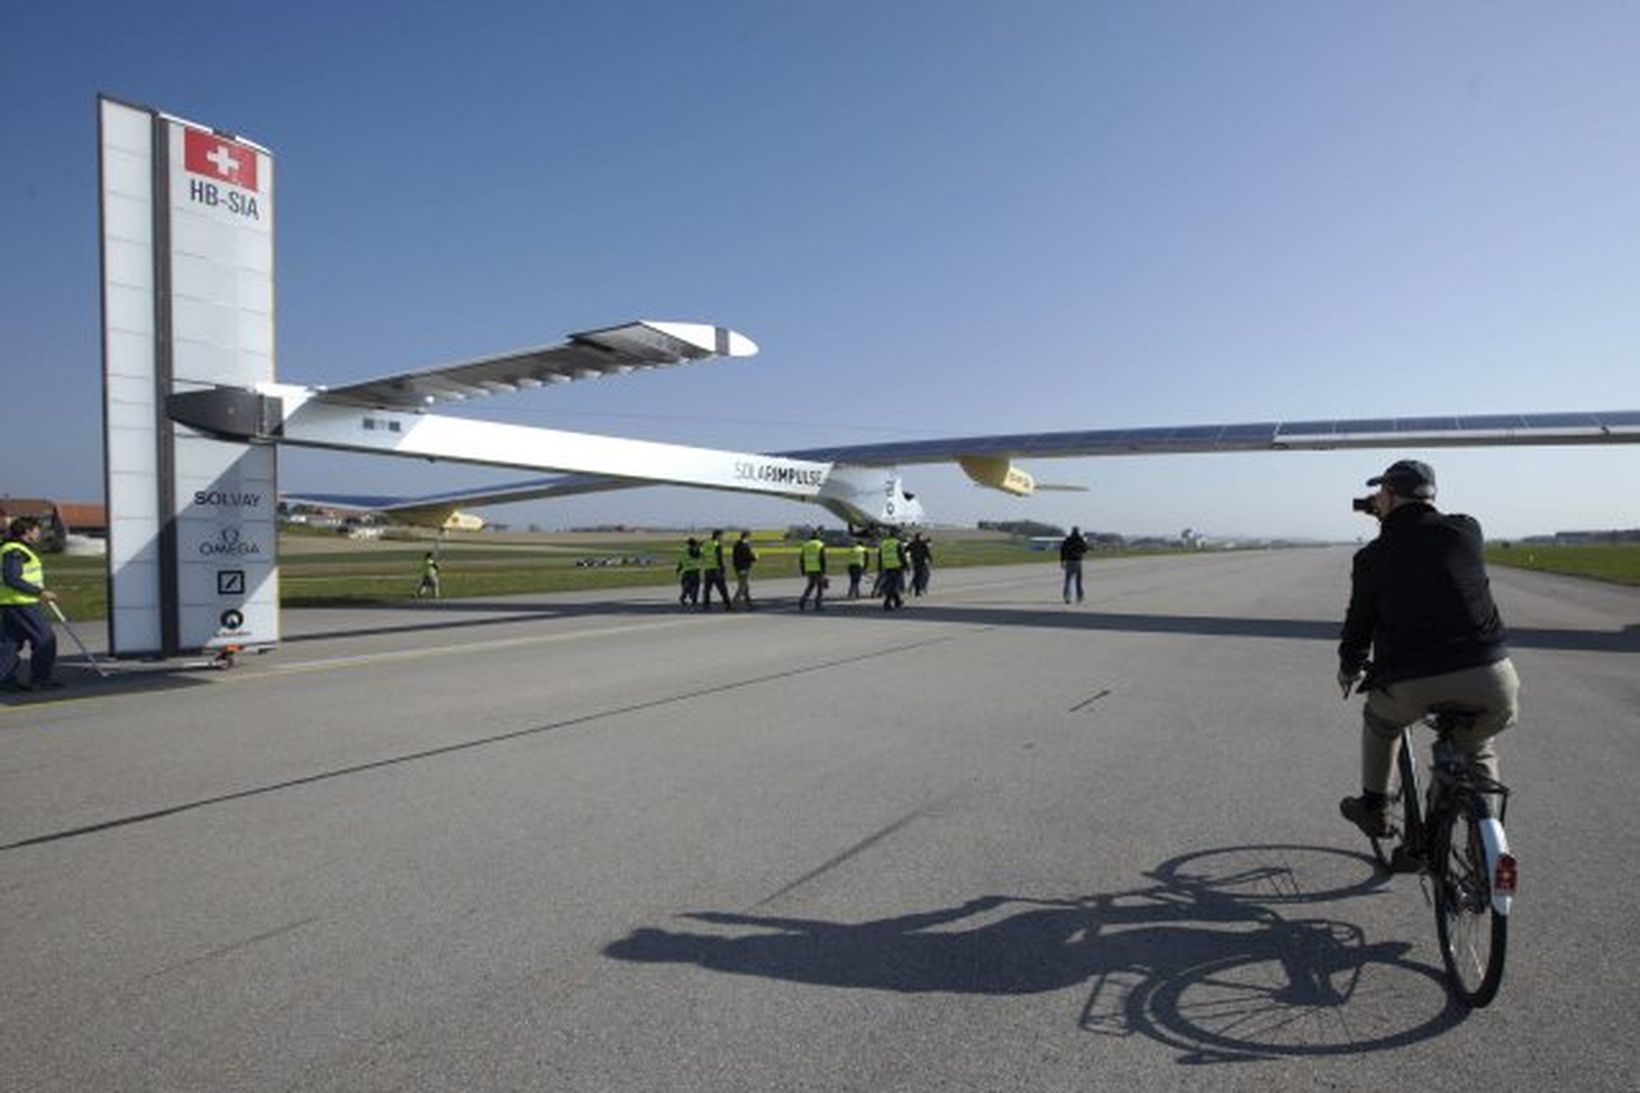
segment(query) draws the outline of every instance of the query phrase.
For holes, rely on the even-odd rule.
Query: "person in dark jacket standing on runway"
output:
[[[737,583],[732,602],[740,604],[744,610],[750,610],[754,607],[749,586],[750,573],[759,558],[752,544],[750,532],[743,530],[732,549],[732,563],[737,579]]]
[[[1087,543],[1077,526],[1073,526],[1069,535],[1060,544],[1060,561],[1064,574],[1063,598],[1065,603],[1072,603],[1073,584],[1076,603],[1084,600],[1082,566],[1084,557],[1088,549]]]
[[[912,570],[912,590],[914,597],[921,597],[927,590],[930,578],[932,557],[931,544],[919,533],[914,533],[912,540],[905,547],[904,552]]]

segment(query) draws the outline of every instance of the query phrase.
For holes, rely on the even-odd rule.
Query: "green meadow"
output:
[[[447,540],[440,550],[442,592],[449,599],[673,584],[681,535],[572,533],[559,535],[473,535]],[[431,540],[355,540],[311,534],[281,535],[281,600],[285,606],[336,606],[393,602],[411,598],[419,580],[421,559]],[[1486,549],[1489,563],[1640,586],[1640,544],[1550,545],[1493,544]],[[106,576],[103,558],[46,555],[48,583],[59,593],[62,608],[71,620],[103,618],[106,614]],[[933,535],[935,569],[977,565],[1056,564],[1053,552],[1034,551],[1006,537],[955,533],[949,538]],[[797,544],[765,539],[756,542],[761,559],[755,576],[765,579],[797,575]],[[1090,561],[1142,552],[1101,550],[1089,554]],[[834,550],[831,569],[842,570]]]
[[[446,599],[675,584],[675,564],[684,535],[574,533],[561,535],[474,535],[449,538],[440,549],[441,587]],[[433,545],[430,540],[351,541],[339,536],[304,534],[280,535],[281,601],[284,606],[335,606],[394,602],[411,598],[419,582],[422,556]],[[60,595],[62,608],[71,620],[101,618],[106,616],[106,576],[103,558],[46,555],[48,584]],[[1002,537],[944,539],[934,536],[935,567],[1054,562],[1053,557]],[[797,544],[764,539],[754,540],[761,559],[753,579],[797,576]],[[834,550],[830,567],[837,573],[841,565]]]
[[[1574,545],[1514,543],[1489,545],[1486,552],[1487,563],[1576,576],[1629,585],[1640,585],[1640,543],[1622,543]]]

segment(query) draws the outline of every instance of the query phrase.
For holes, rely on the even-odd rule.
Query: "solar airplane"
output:
[[[250,388],[222,387],[171,395],[167,409],[173,420],[224,439],[354,451],[561,473],[487,487],[411,497],[305,494],[301,498],[382,512],[403,523],[442,526],[458,509],[666,484],[771,496],[820,505],[857,529],[925,524],[923,505],[903,485],[902,465],[955,462],[978,485],[1020,497],[1062,487],[1039,483],[1019,460],[1189,453],[1479,446],[1570,445],[1640,442],[1640,411],[1560,412],[1236,423],[973,436],[825,447],[779,452],[738,452],[452,417],[430,413],[428,407],[513,391],[758,352],[754,341],[737,331],[702,323],[640,321],[571,335],[562,344],[333,387],[262,383]]]

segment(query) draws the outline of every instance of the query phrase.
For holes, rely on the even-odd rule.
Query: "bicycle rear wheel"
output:
[[[1508,918],[1493,908],[1491,879],[1488,874],[1479,822],[1488,814],[1484,803],[1474,798],[1457,800],[1451,809],[1443,812],[1435,842],[1435,909],[1440,945],[1451,988],[1458,998],[1471,1007],[1484,1007],[1494,999],[1500,985],[1506,954]]]

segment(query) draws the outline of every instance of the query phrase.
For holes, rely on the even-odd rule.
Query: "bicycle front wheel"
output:
[[[1435,909],[1441,952],[1453,992],[1467,1005],[1478,1008],[1490,1004],[1499,989],[1505,961],[1508,919],[1492,907],[1492,883],[1488,872],[1479,822],[1486,817],[1486,806],[1477,799],[1463,799],[1442,814],[1435,841]]]

